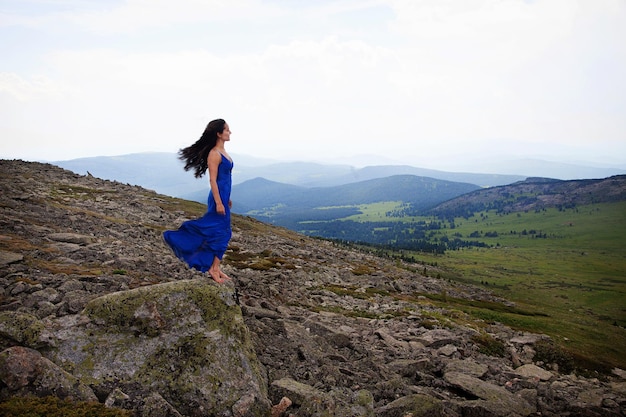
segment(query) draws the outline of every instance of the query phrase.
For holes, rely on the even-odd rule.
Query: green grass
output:
[[[492,289],[495,293],[515,302],[523,309],[532,309],[544,313],[549,317],[520,317],[497,313],[489,318],[517,327],[550,335],[575,355],[609,366],[626,367],[626,257],[624,232],[626,232],[626,202],[581,207],[564,211],[550,210],[499,216],[493,213],[481,213],[468,220],[455,221],[457,228],[442,233],[459,233],[465,238],[475,231],[485,233],[489,231],[497,232],[499,237],[475,239],[490,244],[491,248],[469,249],[453,251],[439,257],[419,255],[426,261],[435,261],[444,266],[458,279]],[[520,232],[534,230],[548,236],[540,239]]]
[[[494,212],[476,213],[472,218],[456,218],[452,229],[448,223],[446,228],[432,232],[431,240],[444,237],[485,242],[489,247],[449,251],[444,255],[414,253],[415,257],[425,263],[436,264],[443,269],[442,278],[482,286],[507,299],[515,302],[520,310],[537,312],[537,315],[523,315],[466,305],[459,308],[475,317],[490,321],[498,321],[516,328],[550,335],[559,345],[590,366],[626,368],[626,202],[588,205],[560,211],[556,209],[499,215]],[[399,206],[395,201],[361,206],[362,215],[349,217],[356,221],[392,221],[385,213]],[[434,221],[427,217],[419,218],[397,218],[396,221]]]
[[[399,222],[414,221],[420,219],[416,217],[405,218],[391,217],[387,216],[387,213],[402,207],[403,203],[400,201],[387,201],[381,202],[352,206],[358,208],[361,214],[356,214],[340,220],[350,220],[358,222],[379,221]]]

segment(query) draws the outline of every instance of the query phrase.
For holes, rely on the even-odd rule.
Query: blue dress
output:
[[[212,191],[209,191],[207,206],[207,212],[200,218],[184,222],[177,231],[169,230],[163,233],[164,240],[168,243],[178,258],[184,261],[191,267],[203,272],[208,271],[215,257],[221,260],[227,248],[230,239],[232,235],[230,209],[229,205],[232,182],[232,174],[233,162],[221,154],[222,160],[218,167],[217,182],[220,197],[226,211],[225,215],[217,213]]]

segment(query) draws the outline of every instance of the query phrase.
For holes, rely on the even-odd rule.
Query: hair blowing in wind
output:
[[[197,178],[201,178],[206,172],[208,168],[208,161],[207,161],[209,153],[216,143],[218,133],[222,133],[226,124],[225,120],[221,119],[211,120],[201,136],[195,143],[188,147],[184,148],[179,151],[179,158],[185,162],[184,171],[194,170],[194,176]]]

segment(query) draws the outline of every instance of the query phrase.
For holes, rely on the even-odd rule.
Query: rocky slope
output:
[[[623,370],[606,377],[592,378],[565,372],[544,353],[552,346],[548,336],[518,332],[501,325],[476,320],[445,304],[446,297],[506,304],[485,291],[440,280],[434,267],[413,267],[350,250],[237,216],[233,220],[234,235],[223,266],[234,282],[220,287],[198,272],[190,270],[172,255],[159,236],[163,230],[177,227],[182,220],[202,214],[203,206],[155,194],[142,188],[75,174],[50,165],[17,161],[0,161],[0,349],[0,398],[33,394],[103,402],[110,406],[130,409],[140,416],[251,415],[296,416],[622,416],[626,414],[626,383]]]
[[[531,178],[511,184],[487,188],[471,192],[443,203],[434,208],[430,212],[438,216],[451,217],[466,215],[470,215],[476,212],[495,209],[501,212],[518,212],[556,207],[575,207],[581,205],[606,202],[616,202],[626,200],[626,175],[618,175],[601,179],[570,180],[566,181],[542,178]]]

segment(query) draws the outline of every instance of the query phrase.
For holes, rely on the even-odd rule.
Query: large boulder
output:
[[[262,368],[257,359],[232,288],[225,286],[215,286],[203,278],[149,286],[105,295],[89,302],[81,314],[48,320],[48,325],[54,329],[55,338],[47,349],[42,350],[44,355],[70,372],[82,382],[91,386],[100,399],[124,408],[142,409],[143,416],[150,399],[161,398],[172,407],[172,415],[197,416],[215,415],[254,416],[268,415],[271,406],[267,393],[267,385]],[[113,392],[122,400],[117,402],[110,397]]]

